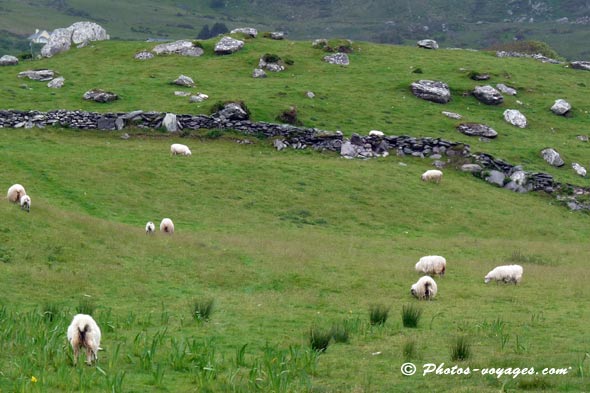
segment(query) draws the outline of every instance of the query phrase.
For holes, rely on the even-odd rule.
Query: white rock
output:
[[[520,128],[525,128],[527,125],[527,120],[526,118],[520,111],[512,109],[506,109],[503,114],[505,121],[506,121],[511,124]]]

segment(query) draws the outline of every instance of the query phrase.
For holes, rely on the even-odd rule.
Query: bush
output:
[[[380,304],[370,305],[369,313],[370,315],[370,325],[384,325],[388,317],[389,307]]]
[[[263,60],[268,63],[276,63],[280,61],[282,59],[277,54],[269,53],[265,53],[262,57]]]

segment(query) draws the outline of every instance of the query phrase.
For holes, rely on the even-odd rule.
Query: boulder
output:
[[[244,42],[227,36],[226,36],[216,43],[214,50],[216,54],[221,55],[225,55],[234,53],[240,50],[244,46]]]
[[[500,92],[505,94],[513,96],[517,94],[517,92],[514,88],[507,86],[504,84],[497,84],[496,87]]]
[[[458,120],[462,119],[462,116],[459,114],[453,112],[443,111],[442,110],[442,114],[452,119]]]
[[[541,155],[545,161],[551,165],[556,167],[560,167],[564,165],[564,162],[557,151],[552,148],[547,148],[541,151]]]
[[[473,92],[473,96],[481,102],[487,105],[500,105],[503,101],[503,97],[500,92],[491,86],[487,85],[485,86],[476,86]]]
[[[586,169],[584,167],[577,163],[572,163],[572,167],[576,173],[580,176],[585,177],[587,173]]]
[[[17,65],[19,61],[18,62],[18,58],[15,57],[10,55],[3,55],[0,59],[0,66],[4,66]]]
[[[167,130],[165,131],[174,132],[178,131],[178,127],[177,118],[176,114],[170,113],[166,113],[162,121],[162,126]]]
[[[312,43],[312,47],[317,49],[318,48],[320,49],[325,47],[329,44],[327,39],[315,39]]]
[[[349,65],[349,58],[347,54],[345,53],[338,52],[333,54],[324,56],[323,60],[331,64],[346,66]]]
[[[114,101],[118,99],[118,97],[115,93],[104,91],[100,89],[93,89],[84,93],[83,98],[86,100],[90,100],[101,103],[106,103]]]
[[[461,167],[461,171],[466,172],[474,173],[478,173],[482,171],[482,167],[480,165],[476,164],[463,164]]]
[[[483,81],[491,79],[489,74],[485,74],[473,73],[471,74],[470,75],[470,79],[477,81]]]
[[[495,170],[491,170],[491,171],[485,173],[484,178],[485,181],[491,184],[493,184],[499,187],[504,187],[504,184],[506,177],[504,173],[500,171]]]
[[[185,75],[181,75],[171,83],[181,86],[190,87],[194,87],[195,85],[193,79]]]
[[[20,72],[18,75],[19,78],[27,78],[32,80],[43,81],[49,81],[55,77],[55,71],[48,69],[40,69],[36,70],[29,70]]]
[[[315,93],[311,91],[307,91],[305,94],[308,98],[312,99],[315,98]]]
[[[71,31],[66,28],[59,28],[54,30],[51,34],[47,43],[42,47],[41,52],[41,56],[49,58],[56,54],[69,50],[71,46]]]
[[[192,93],[188,91],[175,91],[174,94],[176,96],[187,97],[192,95]]]
[[[226,120],[249,120],[249,115],[239,103],[232,102],[224,105],[224,108],[219,111],[214,115],[217,117]]]
[[[274,40],[283,40],[285,37],[285,33],[281,31],[276,31],[278,32],[270,32],[269,37]]]
[[[525,128],[527,125],[527,120],[526,118],[520,111],[512,109],[508,109],[504,111],[503,116],[506,122],[510,123],[511,124],[520,128]]]
[[[511,180],[503,186],[505,188],[515,192],[523,193],[531,191],[533,188],[533,184],[528,181],[527,173],[521,170],[517,170],[512,173],[509,178]]]
[[[572,108],[570,104],[566,101],[562,99],[557,99],[551,108],[551,110],[554,114],[559,115],[563,115],[565,116],[571,109]]]
[[[254,68],[253,75],[252,73],[253,78],[266,78],[267,76],[266,72],[263,69],[257,68],[255,70]]]
[[[156,45],[151,51],[157,55],[170,54],[175,54],[184,56],[197,57],[203,55],[204,51],[203,49],[195,45],[192,41],[184,40],[178,40],[178,41]]]
[[[230,34],[241,33],[252,38],[256,38],[258,33],[258,31],[254,28],[248,27],[244,27],[246,28],[238,28],[231,30]]]
[[[486,125],[477,123],[463,123],[457,126],[457,130],[462,133],[469,136],[478,136],[488,138],[494,138],[498,135],[496,131],[490,127]]]
[[[444,104],[448,103],[451,99],[451,94],[448,85],[443,82],[438,81],[424,80],[419,80],[419,81],[412,83],[411,86],[412,93],[419,98],[430,101],[438,103]]]
[[[208,99],[209,97],[208,95],[201,93],[196,94],[198,95],[191,95],[190,99],[189,97],[189,102],[194,103],[202,102]]]
[[[110,38],[105,29],[93,22],[77,22],[68,27],[56,29],[52,32],[47,43],[41,48],[41,56],[46,57],[51,57],[56,54],[69,50],[72,44],[80,44],[91,41],[107,40]]]
[[[276,62],[267,62],[263,57],[259,59],[259,61],[258,68],[267,70],[271,72],[280,72],[285,70],[285,68],[280,62],[280,60]]]
[[[134,57],[135,59],[140,60],[148,60],[153,58],[154,56],[154,54],[150,52],[146,51],[141,51],[137,53],[136,53]]]
[[[52,79],[47,85],[47,87],[52,88],[59,88],[63,87],[65,80],[65,78],[60,76],[60,77]]]
[[[574,61],[570,63],[571,67],[571,68],[581,70],[586,70],[590,71],[590,61]]]
[[[417,46],[421,48],[430,49],[438,49],[439,47],[438,43],[434,40],[430,39],[425,39],[417,42]]]

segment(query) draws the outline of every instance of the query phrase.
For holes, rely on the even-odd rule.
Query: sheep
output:
[[[31,203],[31,199],[29,195],[25,195],[20,198],[20,203],[21,209],[25,210],[28,212],[30,212]]]
[[[169,234],[173,234],[174,232],[174,225],[171,219],[167,218],[163,218],[160,224],[160,231]]]
[[[86,362],[89,366],[94,361],[98,360],[97,354],[100,349],[101,331],[94,319],[90,315],[82,314],[76,314],[73,319],[67,330],[67,337],[74,351],[74,365],[76,365],[78,360],[80,348],[85,348],[86,352]]]
[[[429,276],[422,276],[416,283],[411,286],[411,294],[420,300],[425,300],[423,299],[429,300],[433,299],[437,293],[437,285],[435,281]]]
[[[442,179],[443,174],[442,171],[435,169],[431,170],[428,170],[421,175],[421,180],[423,181],[439,183]]]
[[[188,146],[181,144],[172,144],[170,150],[172,155],[176,155],[178,154],[186,156],[191,156],[192,154]]]
[[[505,283],[514,283],[515,285],[521,281],[523,273],[523,267],[519,265],[503,265],[495,268],[491,271],[485,276],[484,281],[487,285],[491,280],[495,280],[496,282],[501,281]]]
[[[8,190],[7,194],[7,198],[10,202],[15,203],[20,203],[20,200],[22,196],[26,195],[26,192],[23,186],[19,184],[13,184]]]
[[[148,221],[146,224],[145,228],[146,234],[151,234],[155,232],[155,225],[152,221]]]
[[[446,260],[444,257],[435,255],[430,255],[419,258],[421,259],[416,263],[415,267],[416,271],[429,275],[437,275],[444,276],[446,269]]]

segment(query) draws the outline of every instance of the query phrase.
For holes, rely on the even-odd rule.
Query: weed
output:
[[[208,321],[210,318],[213,311],[214,299],[207,299],[203,300],[195,300],[193,304],[192,314],[194,318],[198,321]]]
[[[421,317],[422,313],[422,309],[419,308],[412,304],[402,306],[402,322],[404,327],[412,328],[416,328]]]
[[[384,325],[388,317],[389,312],[389,308],[381,304],[375,304],[370,306],[369,310],[370,322],[371,325]]]
[[[451,345],[450,356],[452,361],[461,361],[469,359],[471,355],[471,345],[469,341],[466,336],[457,336]]]
[[[339,324],[334,324],[331,329],[331,334],[334,340],[334,342],[339,343],[348,343],[350,334],[348,325],[345,323],[337,323]]]
[[[313,350],[317,352],[325,352],[327,349],[330,341],[332,337],[332,331],[323,329],[316,327],[311,327],[309,334],[309,339],[310,345]]]
[[[402,353],[404,360],[408,361],[414,359],[416,356],[416,344],[415,340],[411,339],[409,339],[404,342],[402,349]]]

